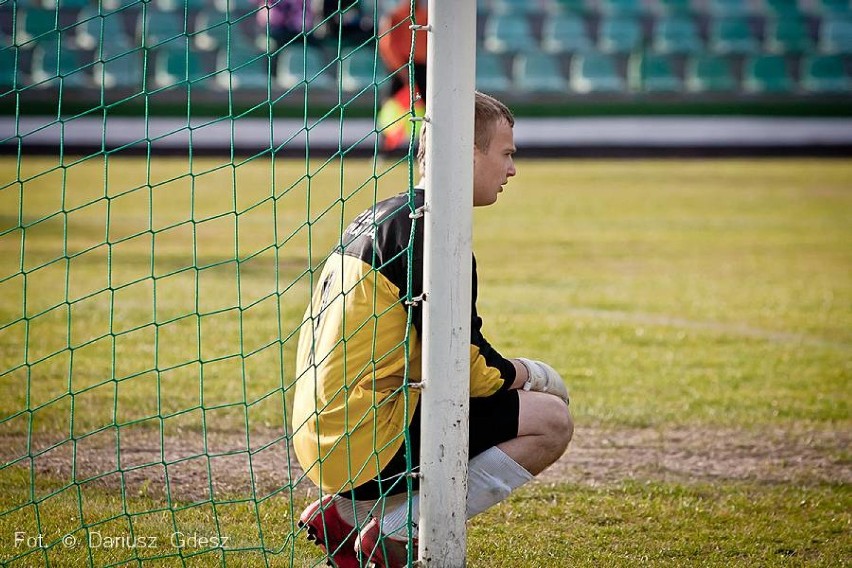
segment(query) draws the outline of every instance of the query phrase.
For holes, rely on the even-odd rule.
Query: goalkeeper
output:
[[[326,262],[304,320],[299,339],[293,421],[295,452],[308,477],[320,487],[322,495],[301,514],[300,523],[338,568],[351,568],[372,562],[381,567],[405,565],[409,506],[406,490],[406,448],[404,442],[407,397],[410,420],[410,453],[415,469],[419,462],[420,430],[419,391],[401,388],[406,369],[411,382],[420,381],[421,307],[418,302],[410,309],[405,303],[410,268],[414,297],[422,293],[423,225],[410,219],[409,195],[405,193],[380,202],[357,217],[344,232],[341,243]],[[473,258],[473,303],[471,307],[469,477],[467,512],[468,519],[505,499],[510,493],[557,460],[566,449],[573,432],[566,387],[558,373],[546,363],[523,358],[505,359],[481,335],[482,321],[476,310],[477,285],[476,264]],[[475,93],[474,206],[493,205],[509,178],[516,174],[514,163],[513,115],[505,105],[488,95]],[[429,131],[424,127],[418,154],[421,176],[425,173],[425,152]],[[423,181],[414,191],[415,207],[424,205]],[[418,518],[418,495],[414,492],[411,504],[415,524]],[[408,246],[414,244],[410,267]]]

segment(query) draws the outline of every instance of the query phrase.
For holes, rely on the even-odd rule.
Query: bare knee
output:
[[[539,437],[540,441],[557,459],[564,453],[573,436],[574,426],[573,420],[567,405],[559,398],[549,394],[533,392],[520,392],[521,408],[519,426],[519,435],[533,435]]]

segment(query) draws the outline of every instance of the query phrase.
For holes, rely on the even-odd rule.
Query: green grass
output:
[[[568,485],[540,486],[516,493],[505,505],[494,508],[473,521],[469,530],[471,566],[490,566],[495,558],[523,559],[512,565],[542,567],[553,566],[848,566],[852,546],[849,536],[852,498],[849,487],[820,487],[814,488],[758,486],[745,484],[719,486],[698,484],[688,486],[629,482],[619,486],[601,489]]]
[[[173,458],[91,472],[81,455],[75,462],[67,439],[90,442],[105,434],[201,442],[184,454],[226,455],[210,442],[217,435],[241,438],[255,451],[257,433],[283,432],[298,327],[317,269],[342,227],[371,202],[406,188],[407,165],[374,167],[367,161],[313,163],[259,160],[232,164],[224,159],[127,159],[98,157],[85,160],[30,157],[0,160],[0,431],[6,460],[25,459],[0,471],[0,563],[23,554],[12,538],[16,531],[43,533],[56,545],[19,558],[13,565],[111,565],[127,561],[128,550],[66,551],[57,539],[103,526],[124,534],[168,535],[179,522],[207,531],[228,535],[243,549],[226,553],[237,566],[263,564],[262,547],[271,565],[304,566],[322,562],[291,522],[306,496],[300,491],[292,504],[284,471],[277,492],[216,492],[214,500],[165,498],[156,479],[140,486],[132,476]],[[518,161],[519,176],[511,181],[496,206],[475,212],[475,242],[486,336],[506,355],[541,357],[559,369],[570,387],[578,437],[584,428],[725,429],[759,432],[849,432],[852,351],[852,162],[836,160]],[[750,482],[616,482],[599,486],[566,483],[530,486],[470,524],[469,566],[493,566],[497,558],[518,566],[685,565],[848,566],[852,550],[849,486],[843,484]],[[165,549],[143,565],[222,565],[219,551],[183,558]],[[52,469],[54,451],[76,465],[71,473]],[[832,456],[839,469],[850,467],[849,454]]]

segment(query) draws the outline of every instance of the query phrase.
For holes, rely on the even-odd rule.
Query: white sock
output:
[[[466,515],[469,519],[502,501],[506,499],[513,490],[533,479],[533,475],[496,446],[494,446],[474,457],[469,463],[468,489]]]
[[[534,476],[500,449],[496,447],[492,447],[473,458],[469,463],[468,491],[466,509],[466,518],[469,519],[506,499],[512,491],[533,479]],[[394,506],[386,499],[385,506],[385,513],[381,518],[382,533],[388,535],[405,536],[409,513],[407,501]],[[419,495],[415,492],[411,498],[411,517],[413,521],[412,535],[417,533],[417,520],[419,516]],[[382,511],[376,510],[375,515],[381,515]]]
[[[404,538],[408,536],[407,526],[409,517],[409,511],[407,495],[403,493],[398,495],[391,496],[386,498],[384,504],[384,512],[381,505],[377,507],[373,514],[381,517],[380,521],[382,533],[386,535],[391,535]],[[416,535],[418,530],[417,521],[419,517],[419,494],[416,492],[411,495],[411,508],[412,530],[411,534]]]
[[[369,520],[372,512],[377,502],[375,501],[360,501],[338,495],[334,496],[334,503],[341,518],[350,525],[357,527],[363,527]]]

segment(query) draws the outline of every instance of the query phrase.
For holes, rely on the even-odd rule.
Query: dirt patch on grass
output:
[[[151,428],[127,431],[107,430],[75,442],[33,435],[28,451],[26,437],[9,434],[0,437],[0,456],[5,464],[16,461],[16,467],[33,467],[36,472],[36,495],[49,493],[59,485],[74,481],[84,486],[123,487],[128,496],[138,496],[159,501],[199,502],[211,499],[267,498],[279,492],[305,494],[313,488],[300,468],[286,436],[280,431],[253,432],[249,438],[244,433],[187,431],[178,436],[165,437]],[[538,478],[540,482],[568,482],[604,487],[624,480],[689,482],[694,481],[749,481],[761,483],[852,483],[852,463],[848,450],[852,436],[848,432],[835,430],[805,431],[764,430],[753,431],[683,428],[660,431],[655,429],[611,429],[578,427],[569,451]]]
[[[751,481],[763,483],[852,483],[852,463],[848,449],[852,438],[849,432],[833,430],[805,431],[788,431],[780,429],[748,431],[730,429],[680,428],[666,430],[648,429],[610,429],[578,427],[568,452],[538,478],[546,483],[564,481],[595,485],[604,485],[628,479],[684,482],[693,481]]]

